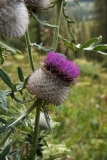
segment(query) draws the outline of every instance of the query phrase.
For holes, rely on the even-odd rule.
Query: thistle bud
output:
[[[19,38],[24,35],[26,30],[28,26],[29,21],[28,12],[26,7],[23,1],[19,0],[21,1],[13,0],[8,0],[0,9],[0,36],[12,37],[12,38],[16,37],[14,38]]]
[[[41,130],[49,130],[49,127],[46,120],[44,113],[41,112],[40,114],[39,127]],[[49,122],[51,129],[53,126],[53,125],[51,117],[49,115]]]
[[[49,52],[47,57],[46,57],[44,66],[43,67],[39,69],[34,71],[29,77],[27,81],[26,87],[31,94],[35,95],[43,100],[48,104],[49,103],[56,105],[56,106],[61,104],[61,103],[65,101],[69,93],[69,87],[71,82],[74,83],[75,81],[75,79],[80,73],[79,67],[73,62],[69,60],[65,59],[67,58],[61,54],[52,52]]]
[[[42,8],[43,9],[48,8],[51,2],[51,0],[25,0],[26,5],[29,6],[33,6],[37,8]]]

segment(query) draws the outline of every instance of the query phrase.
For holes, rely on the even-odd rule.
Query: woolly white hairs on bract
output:
[[[29,77],[27,81],[27,82],[26,86],[28,90],[31,94],[35,95],[39,98],[40,98],[46,102],[48,104],[50,103],[55,105],[57,106],[61,104],[61,103],[65,101],[69,93],[69,86],[67,86],[66,87],[65,82],[64,82],[57,78],[55,78],[51,75],[45,72],[43,69],[39,68],[39,69],[34,71]]]
[[[34,6],[38,8],[45,8],[49,7],[49,6],[51,2],[51,0],[25,0],[25,3],[29,6]]]
[[[29,21],[28,12],[26,7],[24,3],[24,2],[19,1],[15,0],[8,0],[6,4],[5,3],[1,9],[0,7],[0,37],[1,35],[3,36],[15,38],[19,38],[24,35],[26,30],[28,26]]]

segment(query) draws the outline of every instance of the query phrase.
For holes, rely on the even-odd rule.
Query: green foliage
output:
[[[84,51],[91,51],[98,52],[98,53],[107,55],[107,53],[103,52],[102,51],[107,49],[107,45],[105,44],[103,45],[98,43],[100,43],[102,39],[102,37],[101,36],[97,38],[94,38],[90,39],[82,45],[80,44],[78,44],[76,45],[71,42],[70,42],[66,39],[60,36],[60,38],[59,36],[60,40],[64,43],[65,46],[66,44],[66,48],[67,47],[73,50],[73,51],[77,51],[79,53],[80,51],[80,53]]]
[[[68,156],[70,160],[72,158],[78,160],[82,160],[80,159],[86,160],[90,159],[92,160],[103,159],[103,157],[107,158],[106,155],[106,151],[107,147],[105,139],[106,139],[107,133],[107,129],[106,125],[107,121],[106,116],[106,107],[107,103],[106,98],[106,89],[105,85],[107,84],[106,82],[106,78],[103,77],[106,73],[100,73],[99,77],[104,80],[99,81],[98,79],[92,79],[91,76],[87,77],[88,76],[81,76],[78,81],[77,86],[71,88],[70,94],[68,100],[61,107],[56,109],[57,111],[57,116],[56,121],[61,122],[61,123],[60,127],[56,128],[54,134],[54,141],[57,143],[61,142],[66,144],[66,145],[70,150],[71,151],[64,156],[62,156],[62,160],[67,158]],[[101,69],[97,68],[97,72],[101,72]],[[90,66],[94,68],[94,64],[90,64]],[[81,64],[82,64],[82,60],[79,60]],[[53,112],[55,112],[54,109],[56,108],[53,108]]]
[[[22,52],[12,47],[6,43],[0,41],[0,55],[1,63],[5,69],[0,68],[0,79],[3,81],[0,81],[1,88],[0,93],[0,136],[1,140],[0,144],[1,148],[0,153],[0,159],[3,160],[29,160],[29,158],[35,159],[35,154],[37,153],[37,159],[41,159],[43,154],[43,159],[53,160],[52,159],[57,160],[61,158],[63,160],[67,159],[86,160],[102,160],[100,159],[107,160],[107,155],[106,151],[107,149],[107,145],[105,140],[107,136],[107,127],[106,110],[107,98],[106,89],[105,85],[107,84],[106,78],[106,74],[100,66],[93,63],[88,62],[85,60],[76,60],[80,68],[81,72],[81,76],[79,79],[79,83],[74,87],[70,87],[70,94],[67,101],[62,105],[56,108],[57,107],[50,105],[48,108],[48,104],[43,101],[32,95],[26,90],[26,86],[27,78],[31,73],[28,62],[28,58],[25,54],[27,60],[25,64],[25,59],[21,61],[17,60],[23,67],[19,66],[14,71],[15,65],[15,61],[14,56],[11,60],[12,64],[10,68],[7,62],[7,68],[5,65],[8,60],[4,61],[6,56],[5,53],[9,52],[14,54]],[[68,50],[73,51],[79,55],[83,54],[85,50],[93,52],[93,54],[98,53],[98,54],[107,55],[106,51],[107,49],[107,44],[101,44],[102,36],[98,37],[92,38],[88,40],[82,44],[76,42],[76,38],[72,26],[75,22],[67,15],[65,9],[66,3],[61,1],[56,1],[53,5],[57,4],[61,8],[57,9],[57,20],[55,25],[52,23],[48,23],[44,20],[46,15],[41,14],[42,18],[38,17],[37,15],[30,11],[30,15],[33,19],[30,28],[31,42],[29,38],[28,32],[26,32],[26,39],[29,56],[30,63],[32,70],[34,70],[33,55],[35,56],[36,67],[38,67],[38,62],[43,60],[44,56],[40,56],[40,53],[32,53],[32,47],[34,47],[42,52],[47,52],[57,48],[55,40],[63,44]],[[69,39],[59,34],[60,14],[62,9],[63,11],[63,16],[65,21],[67,25],[67,30],[69,34]],[[43,131],[38,132],[39,126],[39,121],[40,111],[44,111],[45,118],[50,130],[49,131]],[[52,118],[62,124],[53,128],[52,131],[49,121],[48,109],[58,116]],[[47,36],[41,31],[41,27],[49,27],[48,32],[53,30],[50,29],[55,29],[54,40],[52,40],[52,34]],[[42,43],[45,38],[50,39],[47,42],[50,44]],[[26,46],[23,40],[24,45],[18,47],[23,50]],[[73,1],[79,6],[79,1],[75,0]],[[36,117],[35,112],[31,112],[36,108]],[[34,124],[34,116],[36,120]],[[32,27],[35,30],[31,31]],[[6,83],[6,86],[1,85]],[[51,15],[54,15],[52,11]],[[50,131],[53,134],[49,134]],[[46,132],[48,136],[46,138]],[[9,87],[9,90],[6,88]]]
[[[24,77],[21,67],[18,67],[18,75],[21,82],[24,82]]]
[[[99,66],[94,63],[92,65],[92,62],[87,63],[89,62],[85,61],[85,60],[78,61],[79,60],[76,61],[79,66],[81,71],[81,75],[84,76],[88,76],[92,78],[99,79],[100,72],[98,71],[102,69],[100,68],[99,67]]]
[[[7,160],[6,155],[8,155],[9,152],[11,147],[11,143],[12,142],[8,143],[6,147],[4,148],[0,154],[0,159],[2,160],[6,160],[6,158]]]

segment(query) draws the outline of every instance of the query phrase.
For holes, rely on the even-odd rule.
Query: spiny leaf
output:
[[[97,38],[92,38],[90,39],[82,45],[81,46],[80,48],[83,49],[88,47],[92,47],[95,46],[101,42],[102,38],[102,36],[101,36]]]

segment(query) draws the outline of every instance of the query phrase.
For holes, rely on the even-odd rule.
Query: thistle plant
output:
[[[66,100],[67,97],[69,93],[69,87],[71,82],[74,83],[75,79],[80,73],[79,67],[73,62],[72,62],[62,55],[58,53],[50,52],[49,52],[47,57],[46,57],[44,66],[41,68],[33,72],[28,78],[26,86],[28,90],[31,94],[35,95],[39,98],[40,98],[48,104],[50,103],[56,105],[56,106],[62,104],[63,101]]]
[[[62,53],[57,53],[57,47],[60,41],[64,46],[73,52],[74,51],[78,53],[78,54],[82,53],[86,50],[100,53],[101,54],[107,54],[103,51],[107,49],[107,45],[100,44],[102,37],[94,38],[89,40],[83,44],[76,44],[76,38],[71,29],[71,26],[73,22],[65,12],[65,7],[68,1],[62,0],[52,0],[54,1],[46,0],[0,0],[0,34],[2,41],[0,41],[0,53],[1,65],[6,63],[5,59],[6,55],[5,54],[8,50],[12,53],[21,53],[20,51],[12,47],[6,42],[6,38],[19,38],[24,35],[25,35],[26,46],[28,50],[29,61],[31,68],[31,73],[25,78],[21,67],[17,67],[17,71],[19,78],[20,82],[14,84],[7,73],[7,72],[0,68],[0,77],[3,82],[11,89],[7,90],[0,90],[0,108],[8,114],[4,115],[1,111],[0,122],[1,122],[0,133],[2,138],[0,144],[1,149],[0,152],[0,160],[6,159],[6,160],[11,158],[15,160],[27,159],[32,160],[38,159],[43,156],[42,152],[44,144],[41,144],[41,141],[46,135],[41,136],[42,131],[50,130],[52,133],[53,122],[51,117],[49,114],[48,109],[51,105],[58,106],[62,104],[68,97],[70,88],[75,87],[76,80],[81,72],[77,64],[73,61],[69,59]],[[46,48],[40,44],[31,43],[29,33],[28,26],[30,18],[34,18],[37,22],[45,26],[54,28],[54,32],[52,44],[50,48]],[[44,23],[33,13],[31,8],[38,10],[47,9],[47,10],[52,8],[50,7],[54,7],[56,12],[55,24],[49,24],[45,22]],[[26,145],[25,147],[26,153],[20,153],[18,149],[14,151],[12,148],[14,148],[13,140],[16,133],[17,135],[17,127],[25,133],[26,133],[26,137],[23,141],[23,144],[26,138]],[[36,49],[40,49],[46,52],[46,56],[44,59],[43,66],[38,69],[34,67],[34,61],[32,53],[32,48],[36,47]],[[68,31],[71,37],[71,41],[69,41],[60,35],[59,31],[60,27],[61,13],[66,21]],[[9,105],[8,100],[8,96],[12,104],[13,99],[20,107],[19,110],[15,104],[14,109]],[[32,119],[31,113],[33,115],[34,125],[29,123]],[[24,96],[24,90],[27,94],[31,94],[28,97]],[[24,131],[20,126],[24,125]],[[35,115],[33,111],[37,110]],[[18,99],[21,95],[22,99]],[[30,129],[26,130],[28,126]],[[74,0],[77,4],[80,4]]]

